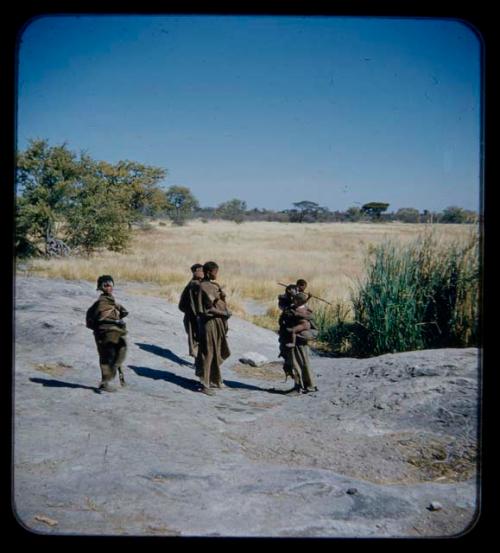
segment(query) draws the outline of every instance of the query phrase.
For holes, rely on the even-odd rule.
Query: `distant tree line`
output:
[[[394,212],[385,212],[390,205],[382,202],[371,202],[359,207],[353,206],[344,211],[337,210],[333,211],[312,201],[301,201],[292,204],[294,208],[277,211],[257,208],[247,209],[241,206],[246,204],[240,200],[234,199],[215,208],[205,207],[193,211],[191,217],[206,220],[223,219],[232,220],[240,223],[246,221],[266,221],[304,223],[327,222],[387,222],[420,223],[440,223],[469,224],[478,222],[478,214],[474,211],[455,206],[448,207],[441,212],[433,212],[426,210],[420,211],[414,208],[401,208]],[[231,209],[226,208],[227,204],[231,204]]]
[[[279,211],[255,208],[249,209],[245,201],[235,198],[213,207],[201,207],[189,188],[176,185],[165,188],[162,183],[168,174],[165,169],[127,160],[112,163],[95,160],[85,152],[77,154],[68,149],[68,145],[50,146],[47,140],[31,140],[26,150],[17,155],[15,223],[15,247],[17,256],[25,256],[73,251],[87,253],[99,248],[121,251],[128,246],[133,226],[142,225],[148,217],[170,218],[175,225],[182,225],[189,219],[197,218],[205,221],[220,219],[242,223],[246,221],[271,221],[301,223],[374,221],[381,222],[400,221],[408,223],[476,223],[478,217],[476,213],[452,205],[440,213],[419,210],[409,207],[400,209],[393,213],[387,212],[389,203],[371,202],[358,207],[353,206],[344,211],[333,211],[312,201],[304,200],[293,203],[292,208]]]

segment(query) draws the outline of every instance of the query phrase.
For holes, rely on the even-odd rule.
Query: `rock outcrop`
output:
[[[178,307],[160,299],[128,293],[125,284],[115,288],[117,298],[129,311],[129,350],[124,371],[129,386],[113,394],[98,393],[99,371],[92,333],[84,326],[85,311],[97,296],[93,283],[19,276],[15,289],[14,496],[16,513],[21,523],[33,531],[58,534],[304,537],[382,537],[451,536],[465,531],[473,523],[478,505],[475,465],[477,444],[479,362],[477,349],[450,349],[393,354],[369,359],[335,359],[311,355],[319,391],[290,398],[279,358],[276,334],[232,316],[228,338],[232,354],[222,367],[226,387],[211,397],[196,392],[197,384]],[[256,368],[239,362],[250,351],[266,357],[269,362]]]

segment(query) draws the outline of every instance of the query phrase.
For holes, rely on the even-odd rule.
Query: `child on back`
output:
[[[291,307],[285,310],[284,315],[287,326],[286,329],[290,334],[289,340],[285,345],[290,348],[296,347],[296,336],[305,331],[312,329],[314,324],[312,320],[313,314],[312,310],[307,306],[307,302],[310,296],[302,292],[298,292],[293,297],[293,303]]]

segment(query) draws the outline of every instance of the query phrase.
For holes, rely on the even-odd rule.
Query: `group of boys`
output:
[[[185,288],[181,296],[179,307],[184,313],[184,325],[188,336],[189,354],[195,358],[195,373],[200,381],[200,391],[208,395],[213,395],[213,388],[224,388],[220,367],[223,361],[231,355],[227,342],[228,320],[232,313],[227,309],[225,293],[216,281],[219,267],[215,262],[210,261],[202,265],[197,263],[191,267],[192,279]],[[129,314],[124,307],[116,302],[113,292],[114,282],[111,275],[103,275],[98,278],[97,287],[101,294],[97,301],[86,311],[86,326],[93,331],[99,357],[101,375],[100,390],[108,392],[117,391],[111,384],[118,372],[121,386],[126,385],[122,369],[127,350],[126,336],[127,332],[124,319]]]
[[[210,261],[202,265],[198,263],[191,266],[192,278],[182,292],[178,307],[184,314],[183,322],[188,338],[189,355],[195,358],[195,374],[200,378],[200,391],[208,395],[213,395],[213,388],[224,388],[221,370],[221,363],[231,355],[227,341],[228,323],[231,313],[227,307],[225,294],[221,287],[216,281],[219,267],[215,262]]]
[[[208,395],[213,395],[213,388],[224,388],[221,370],[221,363],[231,355],[227,341],[228,319],[232,316],[226,305],[226,296],[220,285],[216,281],[219,267],[215,262],[209,261],[203,265],[198,262],[191,267],[192,277],[182,292],[178,306],[184,314],[183,324],[188,337],[189,355],[195,358],[195,373],[200,382],[200,391]],[[99,298],[86,312],[86,326],[93,330],[98,352],[102,377],[99,390],[110,392],[117,390],[111,384],[118,372],[121,386],[126,385],[122,369],[127,350],[126,336],[127,332],[124,319],[128,314],[127,310],[114,299],[113,292],[114,282],[111,275],[103,275],[98,278],[97,289],[102,292]],[[282,312],[279,319],[279,333],[280,355],[287,361],[291,348],[295,348],[298,340],[303,344],[314,335],[316,329],[313,319],[313,313],[306,304],[311,295],[306,293],[307,281],[300,279],[295,283],[287,286],[284,293],[278,297],[278,305]]]

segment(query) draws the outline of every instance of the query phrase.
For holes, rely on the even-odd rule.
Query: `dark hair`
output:
[[[112,276],[110,275],[102,275],[98,277],[97,284],[97,288],[98,290],[102,288],[102,285],[106,282],[112,282],[114,286],[114,281]]]
[[[299,286],[306,286],[307,284],[307,282],[303,279],[299,279],[296,281],[296,285]]]
[[[191,266],[190,270],[194,273],[197,269],[202,268],[203,268],[203,265],[199,263],[195,263],[195,264]]]
[[[203,265],[203,269],[204,273],[206,273],[214,269],[218,269],[219,268],[217,264],[216,263],[212,261],[208,261]]]

